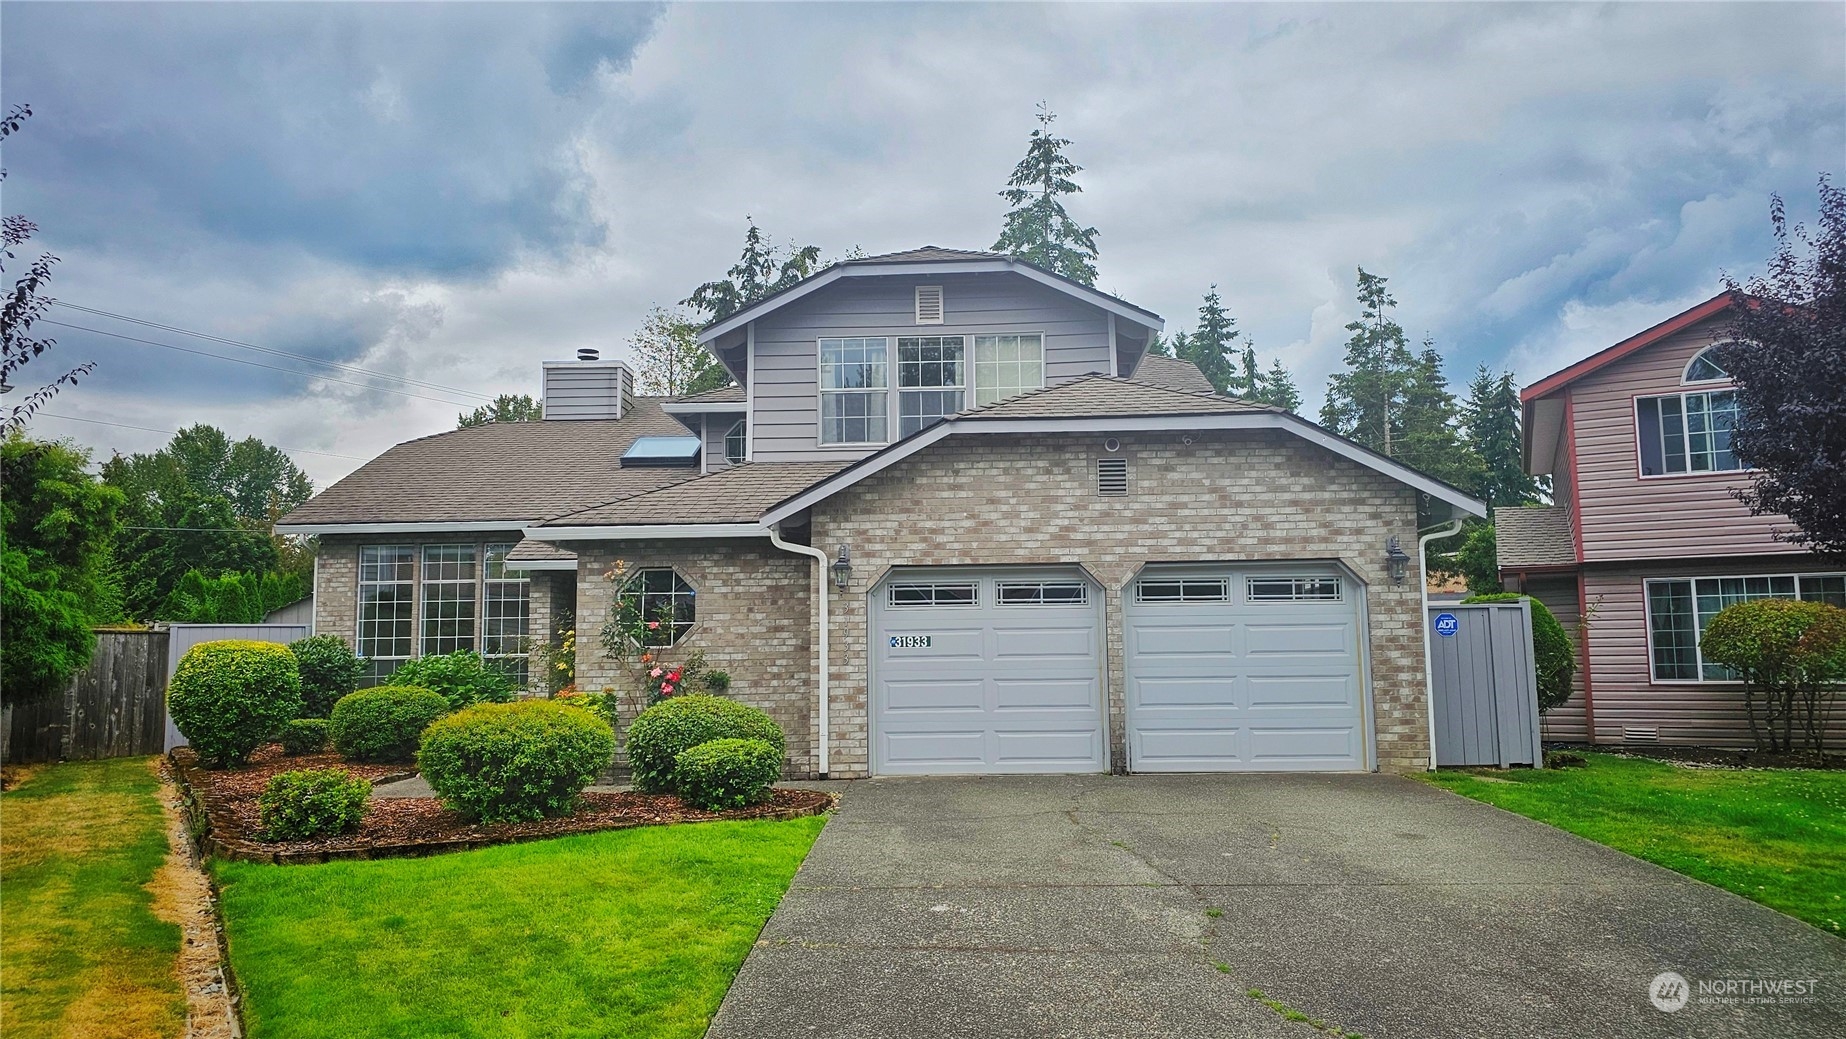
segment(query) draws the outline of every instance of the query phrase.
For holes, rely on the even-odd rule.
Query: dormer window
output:
[[[1721,350],[1735,344],[1729,343],[1721,343],[1705,349],[1696,354],[1687,365],[1682,378],[1682,383],[1695,383],[1721,381],[1729,381],[1730,375],[1716,360],[1714,355]]]

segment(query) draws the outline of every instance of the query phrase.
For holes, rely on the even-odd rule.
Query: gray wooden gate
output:
[[[1530,603],[1525,600],[1478,604],[1436,603],[1429,605],[1428,627],[1434,695],[1436,753],[1439,766],[1524,765],[1543,767]]]
[[[188,650],[203,642],[234,639],[281,643],[285,644],[308,636],[311,632],[308,624],[230,624],[174,623],[169,626],[170,642],[166,667],[166,679],[170,680],[180,661]],[[187,745],[187,741],[168,716],[165,722],[165,751]]]

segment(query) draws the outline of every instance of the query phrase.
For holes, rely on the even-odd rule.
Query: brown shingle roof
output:
[[[545,526],[655,525],[681,523],[755,523],[770,506],[847,467],[845,462],[817,462],[813,463],[752,463],[726,468],[706,476],[607,504],[554,517]]]
[[[844,261],[850,263],[890,263],[993,259],[1005,258],[1006,254],[991,251],[954,249],[927,245],[922,247]]]
[[[1131,376],[1136,381],[1171,389],[1202,393],[1215,393],[1215,387],[1194,362],[1155,354],[1150,354],[1143,357]]]
[[[1215,414],[1273,411],[1280,410],[1214,394],[1166,388],[1135,380],[1094,374],[1027,393],[958,414],[956,421],[979,421],[993,419],[1057,417],[1104,417]]]
[[[1498,564],[1502,570],[1515,570],[1525,567],[1571,566],[1576,563],[1572,525],[1569,510],[1562,506],[1531,506],[1527,507],[1506,507],[1495,510],[1494,517]]]
[[[664,403],[704,403],[709,402],[732,403],[743,403],[745,399],[745,389],[740,385],[734,383],[730,385],[702,392],[669,399]]]
[[[527,538],[518,543],[506,556],[507,562],[531,562],[576,560],[576,554],[554,543]]]
[[[281,519],[282,524],[379,523],[418,523],[505,520],[511,526],[653,490],[697,477],[697,469],[621,468],[618,459],[638,435],[685,435],[684,426],[660,410],[658,398],[636,398],[632,412],[620,420],[560,420],[494,423],[451,431],[396,445]]]

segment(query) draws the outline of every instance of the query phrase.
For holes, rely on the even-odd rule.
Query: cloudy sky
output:
[[[0,11],[0,92],[36,115],[5,148],[5,207],[42,225],[36,245],[59,254],[54,294],[67,303],[423,382],[388,394],[366,376],[62,307],[53,315],[61,362],[99,361],[98,375],[56,400],[34,430],[112,452],[153,448],[181,425],[203,420],[289,448],[322,486],[394,442],[447,429],[475,394],[536,391],[539,362],[588,345],[618,351],[651,303],[671,304],[735,260],[746,214],[779,240],[880,252],[922,245],[990,247],[1004,212],[997,195],[1045,100],[1084,171],[1073,215],[1101,229],[1101,286],[1190,327],[1201,293],[1214,282],[1261,353],[1281,355],[1315,407],[1343,347],[1356,265],[1388,276],[1411,335],[1434,337],[1458,383],[1483,362],[1530,381],[1714,294],[1722,272],[1750,275],[1769,253],[1768,196],[1780,191],[1798,219],[1813,211],[1816,178],[1846,158],[1846,4],[1406,5],[546,4],[8,4]],[[318,380],[167,348],[217,353],[331,378]]]

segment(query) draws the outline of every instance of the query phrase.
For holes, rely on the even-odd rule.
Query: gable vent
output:
[[[1097,461],[1097,494],[1103,496],[1126,496],[1129,491],[1128,462],[1124,458],[1102,458]]]
[[[943,286],[917,286],[915,292],[915,318],[917,324],[940,324],[944,322]]]

